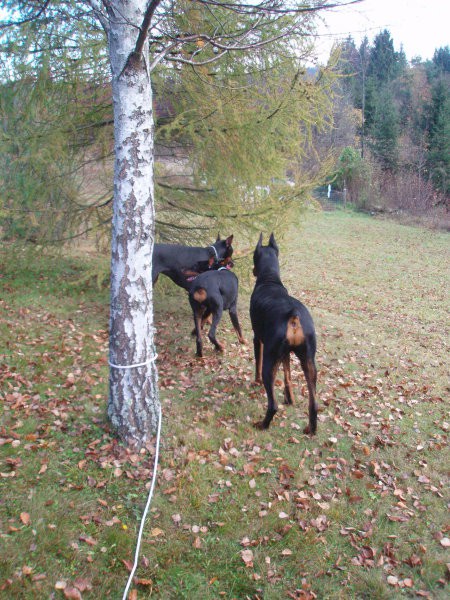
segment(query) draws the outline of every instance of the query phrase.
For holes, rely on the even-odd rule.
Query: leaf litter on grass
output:
[[[253,370],[252,349],[238,345],[225,316],[219,327],[228,347],[222,356],[205,345],[205,359],[194,358],[190,311],[182,292],[176,288],[173,299],[156,295],[157,337],[164,434],[157,494],[147,524],[136,589],[154,597],[255,598],[349,597],[372,589],[372,597],[392,594],[443,597],[448,571],[444,560],[449,531],[445,523],[447,495],[443,456],[448,444],[448,420],[445,403],[445,347],[442,286],[446,280],[441,267],[442,237],[436,236],[436,248],[418,232],[418,245],[427,246],[427,271],[420,260],[420,249],[410,261],[414,230],[351,215],[319,216],[305,228],[301,244],[293,237],[282,261],[282,277],[290,291],[310,306],[319,335],[319,385],[321,405],[318,436],[308,439],[301,432],[307,413],[306,391],[301,369],[293,362],[293,378],[297,386],[295,406],[281,408],[269,432],[256,432],[251,425],[265,409],[264,389],[252,386]],[[68,597],[110,594],[124,585],[134,546],[136,531],[153,468],[154,447],[139,455],[128,451],[114,438],[105,417],[106,361],[105,313],[85,306],[82,322],[77,311],[37,311],[4,301],[1,320],[15,333],[2,356],[1,482],[9,490],[1,507],[1,534],[9,552],[0,586],[5,593],[47,597],[53,590]],[[241,290],[240,311],[244,329],[250,330],[247,314],[248,290]],[[43,532],[58,533],[59,544],[40,550]],[[395,257],[392,282],[384,269],[386,247]],[[419,294],[411,302],[411,278]],[[281,400],[282,389],[280,377],[275,388]],[[333,241],[331,254],[325,239]]]

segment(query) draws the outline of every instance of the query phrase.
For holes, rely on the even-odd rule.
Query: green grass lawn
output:
[[[138,598],[199,599],[447,598],[449,570],[448,477],[448,393],[449,235],[350,213],[312,213],[302,216],[280,243],[282,278],[287,288],[311,309],[318,335],[318,386],[321,409],[317,437],[302,435],[307,416],[306,386],[298,364],[292,360],[297,403],[280,409],[269,431],[256,431],[252,425],[266,412],[264,389],[252,385],[254,369],[248,307],[252,281],[249,259],[235,261],[241,277],[240,316],[249,346],[240,346],[225,314],[217,335],[227,345],[224,355],[217,355],[206,338],[203,360],[196,359],[190,308],[184,291],[160,279],[156,291],[157,346],[163,426],[158,482],[145,531],[135,590]],[[134,454],[116,440],[106,418],[108,294],[84,276],[95,265],[92,257],[55,258],[17,254],[0,255],[0,598],[122,598],[152,474],[153,452]],[[282,400],[281,372],[276,386],[280,404]]]

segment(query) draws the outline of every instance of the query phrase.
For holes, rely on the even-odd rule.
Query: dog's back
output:
[[[223,309],[228,310],[230,306],[237,302],[238,288],[238,278],[233,272],[225,268],[208,271],[200,274],[194,279],[190,287],[189,294],[196,302],[207,305],[216,303],[220,297],[223,303]]]

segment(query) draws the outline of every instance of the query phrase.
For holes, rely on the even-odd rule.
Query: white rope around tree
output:
[[[155,353],[155,355],[151,358],[144,362],[130,365],[117,365],[109,361],[108,362],[109,366],[113,368],[120,369],[127,369],[136,368],[148,365],[156,360],[158,356],[159,355]]]

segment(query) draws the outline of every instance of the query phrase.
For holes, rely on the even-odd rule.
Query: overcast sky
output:
[[[402,43],[408,61],[419,55],[424,59],[431,59],[436,48],[450,45],[450,0],[363,0],[360,4],[324,12],[324,18],[325,22],[320,28],[321,37],[317,40],[317,47],[320,59],[326,60],[333,42],[346,37],[350,33],[358,44],[366,34],[370,42],[381,31],[388,29],[394,42],[395,50],[399,50]]]

